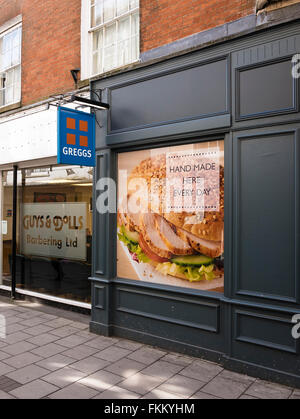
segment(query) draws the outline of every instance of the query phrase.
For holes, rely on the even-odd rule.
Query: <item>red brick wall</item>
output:
[[[54,95],[74,89],[74,82],[70,73],[70,69],[80,68],[80,34],[81,0],[0,0],[0,25],[22,13],[22,105],[30,104]]]
[[[9,20],[21,14],[23,0],[8,0],[10,1],[4,0],[0,0],[0,26],[7,22]]]
[[[81,0],[23,0],[23,29],[22,52],[22,104],[28,104],[46,98],[52,95],[74,89],[74,83],[70,73],[70,69],[80,68],[80,32]]]
[[[255,0],[140,0],[141,16],[141,52],[146,51],[182,38],[223,24],[240,18],[246,16],[255,12]]]

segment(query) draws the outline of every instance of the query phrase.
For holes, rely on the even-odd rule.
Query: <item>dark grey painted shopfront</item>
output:
[[[262,31],[160,62],[140,66],[91,83],[93,90],[102,89],[102,99],[111,105],[110,113],[97,112],[97,155],[96,180],[105,177],[117,178],[117,156],[120,152],[225,138],[225,285],[224,294],[153,284],[118,278],[116,272],[116,214],[94,214],[92,294],[92,314],[91,329],[100,334],[121,336],[172,350],[218,361],[229,368],[266,378],[300,386],[300,343],[292,337],[292,316],[300,313],[299,225],[300,147],[299,81],[291,76],[293,54],[300,53],[300,24],[297,22]],[[94,196],[95,202],[100,193],[95,184]]]

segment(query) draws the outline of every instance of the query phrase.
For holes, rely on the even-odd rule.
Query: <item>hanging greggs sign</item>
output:
[[[84,166],[95,166],[95,115],[75,110],[62,107],[58,107],[58,143],[57,160],[59,164],[66,164]]]

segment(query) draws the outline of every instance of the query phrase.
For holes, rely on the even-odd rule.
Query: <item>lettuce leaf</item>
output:
[[[126,245],[128,249],[131,254],[135,255],[139,262],[147,263],[151,260],[145,254],[142,250],[138,243],[131,242],[126,236],[124,232],[123,226],[121,226],[118,235],[118,239]]]
[[[186,266],[180,266],[174,263],[168,262],[164,262],[166,263],[161,263],[157,265],[156,270],[165,275],[169,275],[176,276],[176,274],[180,274],[185,276],[188,281],[193,282],[205,280],[212,280],[215,278],[214,269],[214,264],[206,266],[202,265],[200,268],[195,266],[196,267]]]

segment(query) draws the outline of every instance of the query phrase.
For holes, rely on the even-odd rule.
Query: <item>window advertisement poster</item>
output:
[[[118,154],[118,252],[117,265],[118,277],[209,291],[224,292],[224,140],[185,145],[122,153]]]
[[[87,207],[86,203],[31,203],[21,205],[22,217],[22,232],[21,249],[22,253],[26,255],[70,259],[86,261],[86,237],[87,215]]]

